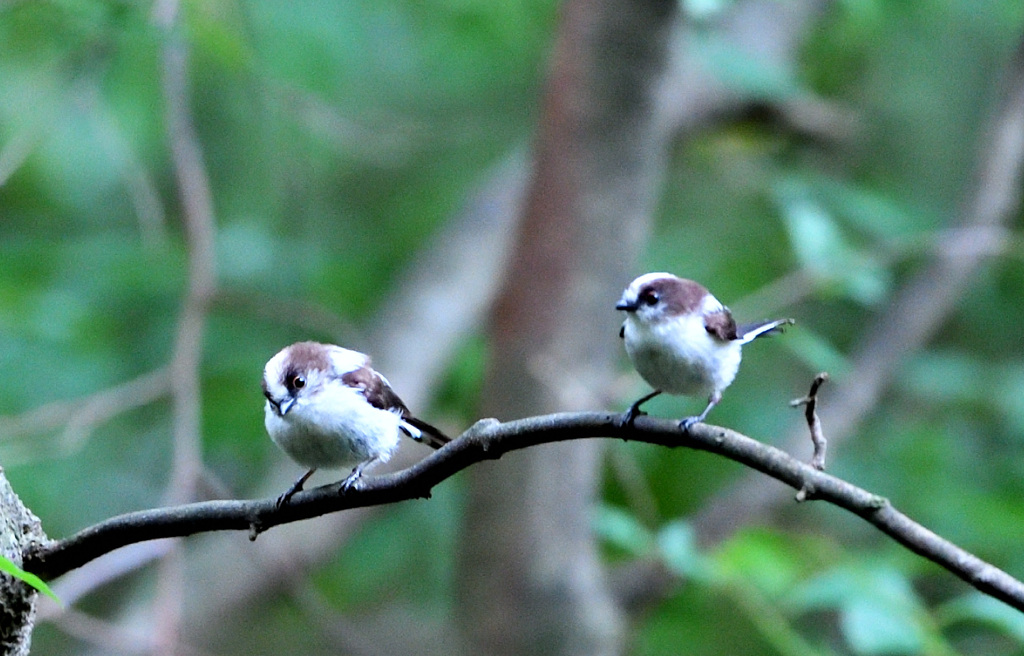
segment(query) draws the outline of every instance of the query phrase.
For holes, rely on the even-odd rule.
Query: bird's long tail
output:
[[[407,416],[402,419],[409,427],[402,426],[412,439],[426,444],[435,449],[439,449],[452,440],[438,429],[430,424],[414,417]]]
[[[745,344],[759,337],[777,332],[782,332],[784,326],[794,324],[796,320],[789,318],[782,319],[761,321],[743,325],[737,327],[737,337],[741,344]]]

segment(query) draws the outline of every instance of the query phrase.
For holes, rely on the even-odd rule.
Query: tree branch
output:
[[[391,474],[363,479],[348,493],[340,496],[334,483],[296,494],[289,505],[277,511],[274,499],[211,501],[129,513],[98,523],[66,539],[27,549],[23,567],[48,581],[103,554],[132,543],[161,538],[185,536],[207,531],[248,530],[252,538],[271,527],[342,510],[427,497],[434,486],[476,462],[499,458],[505,453],[545,443],[587,438],[609,437],[673,447],[685,447],[721,455],[776,479],[797,490],[806,490],[808,498],[823,500],[858,515],[912,551],[936,563],[979,590],[1024,612],[1024,583],[925,528],[894,508],[889,501],[801,462],[778,449],[722,427],[700,424],[682,434],[675,422],[641,416],[632,427],[620,426],[618,413],[557,413],[501,423],[494,419],[482,419],[454,441],[413,466]]]

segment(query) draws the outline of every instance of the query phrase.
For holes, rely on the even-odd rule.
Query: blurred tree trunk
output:
[[[605,407],[619,352],[617,333],[619,318],[613,307],[619,291],[631,279],[639,250],[648,233],[654,192],[663,169],[664,141],[655,116],[656,96],[667,63],[669,36],[677,15],[675,1],[568,0],[563,9],[535,147],[534,168],[521,227],[503,287],[492,314],[492,353],[484,391],[484,415],[511,418],[553,411]],[[599,483],[600,448],[594,441],[538,447],[468,471],[470,489],[459,575],[459,613],[470,654],[613,654],[621,652],[624,620],[605,583],[589,522]]]

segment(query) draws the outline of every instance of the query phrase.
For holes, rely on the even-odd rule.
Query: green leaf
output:
[[[835,178],[814,172],[804,174],[809,193],[830,207],[848,226],[869,237],[872,241],[891,242],[897,239],[916,236],[916,231],[929,227],[928,218],[901,206],[899,197],[880,191],[862,183],[840,178]]]
[[[842,351],[833,344],[828,336],[814,331],[807,323],[799,326],[800,330],[792,330],[786,335],[785,346],[811,369],[817,371],[826,371],[836,380],[843,378],[850,370],[850,363]]]
[[[804,268],[818,275],[833,276],[844,270],[844,265],[850,258],[851,248],[830,212],[813,199],[799,183],[788,183],[780,183],[777,196],[796,256]]]
[[[9,574],[14,577],[23,581],[34,588],[53,599],[56,603],[61,604],[60,600],[52,590],[37,576],[31,573],[24,571],[7,558],[0,554],[0,570]]]
[[[658,531],[656,538],[659,551],[666,565],[673,571],[682,576],[693,578],[706,573],[708,569],[707,563],[698,550],[694,530],[690,524],[679,519],[668,523]]]
[[[789,536],[766,530],[752,529],[737,534],[718,550],[716,558],[720,571],[731,579],[740,581],[770,598],[777,598],[795,585],[812,556],[807,554],[811,546]]]
[[[979,622],[996,628],[1014,639],[1019,643],[1024,643],[1024,615],[1003,602],[981,593],[970,593],[945,605],[941,611],[942,618],[948,623],[971,621]]]
[[[825,573],[801,586],[789,601],[794,609],[809,610],[823,608],[835,608],[839,611],[843,633],[847,641],[856,653],[869,655],[882,654],[919,654],[926,641],[926,630],[920,620],[920,605],[905,574],[887,565],[870,566],[842,566]]]
[[[653,542],[653,538],[650,531],[638,521],[635,516],[619,508],[607,505],[602,505],[598,509],[593,522],[594,529],[597,534],[610,543],[629,554],[636,556],[646,555],[650,550]]]
[[[793,250],[803,269],[815,277],[820,285],[835,287],[843,294],[866,306],[882,301],[891,285],[891,274],[877,258],[873,248],[859,248],[841,227],[834,212],[817,198],[808,184],[799,178],[787,178],[778,182],[772,192],[788,231]]]
[[[846,605],[841,612],[841,624],[843,632],[854,651],[860,654],[919,654],[924,644],[923,635],[919,623],[913,620],[913,616],[901,613],[902,604],[879,603],[875,600],[864,598],[857,598]]]
[[[999,377],[997,364],[981,360],[977,355],[957,350],[943,349],[921,353],[910,360],[906,366],[903,379],[907,389],[932,403],[952,404],[958,402],[970,402],[987,401],[992,397],[991,383]],[[1015,388],[1015,396],[1019,396],[1019,388]]]
[[[692,51],[707,69],[712,72],[719,81],[729,88],[742,91],[759,99],[785,99],[799,97],[805,94],[805,90],[791,68],[771,61],[766,58],[743,52],[728,40],[709,32],[698,34],[693,41]]]

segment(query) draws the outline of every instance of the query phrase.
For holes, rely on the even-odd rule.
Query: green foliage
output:
[[[59,604],[61,603],[59,599],[46,583],[37,576],[31,573],[24,571],[3,555],[0,555],[0,571],[4,572],[22,581],[51,598]]]
[[[1020,613],[989,596],[974,592],[952,600],[940,609],[940,619],[946,624],[965,623],[975,623],[995,628],[1004,633],[1019,644],[1024,644],[1024,618]]]
[[[903,573],[884,564],[866,566],[859,564],[832,569],[805,582],[792,593],[790,603],[793,608],[804,612],[819,609],[833,609],[838,611],[842,632],[856,654],[918,654],[924,646],[926,627],[922,625],[922,610],[909,582]]]
[[[451,610],[453,577],[455,566],[457,520],[462,510],[462,496],[458,484],[439,487],[429,503],[414,503],[390,508],[380,516],[362,526],[358,533],[321,572],[316,581],[317,589],[336,607],[353,612],[362,610],[366,600],[386,599],[400,595],[421,612],[439,619]]]
[[[956,624],[989,625],[1024,646],[1021,615],[1004,604],[973,592],[928,612],[900,562],[875,551],[860,554],[829,538],[816,538],[764,530],[744,531],[713,552],[696,548],[691,530],[684,522],[674,521],[655,532],[641,526],[619,509],[603,508],[595,525],[600,535],[612,545],[637,557],[662,559],[667,567],[686,579],[691,597],[695,587],[705,590],[733,609],[722,616],[708,615],[706,608],[661,608],[647,621],[653,636],[662,633],[657,642],[700,652],[705,638],[690,636],[686,617],[702,617],[714,630],[735,635],[749,630],[771,654],[804,655],[831,653],[882,654],[957,653],[943,631]],[[804,636],[807,626],[835,624],[844,645],[811,642]],[[648,641],[640,653],[664,653]],[[748,653],[760,653],[760,647],[747,646]],[[670,631],[671,617],[677,622]]]
[[[776,186],[775,193],[780,212],[788,230],[794,253],[802,268],[826,294],[830,291],[866,305],[880,304],[885,298],[891,287],[891,278],[884,262],[879,262],[877,240],[857,246],[843,230],[833,213],[814,198],[809,185],[798,178],[780,181]]]

